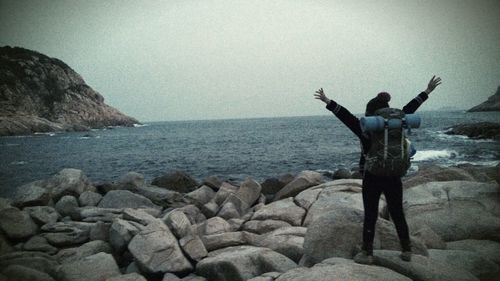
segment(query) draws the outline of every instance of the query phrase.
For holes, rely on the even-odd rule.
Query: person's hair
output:
[[[391,98],[390,94],[386,92],[381,92],[377,94],[377,96],[369,101],[366,107],[365,116],[370,116],[374,115],[375,111],[382,108],[388,108],[389,106],[389,102]]]

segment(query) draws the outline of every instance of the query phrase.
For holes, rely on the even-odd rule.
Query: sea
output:
[[[58,132],[19,136],[0,137],[0,197],[11,197],[18,186],[37,180],[48,178],[65,168],[81,169],[89,179],[96,184],[115,181],[130,171],[142,173],[148,183],[157,177],[173,171],[184,171],[199,181],[208,176],[216,176],[223,180],[238,183],[249,177],[259,181],[289,173],[296,174],[304,170],[313,170],[328,175],[340,168],[352,169],[357,167],[360,154],[360,144],[355,135],[331,113],[319,116],[187,121],[150,122],[132,127],[113,127],[85,132]],[[410,138],[417,150],[412,162],[412,171],[416,171],[419,163],[428,163],[446,166],[468,163],[491,166],[497,165],[500,161],[500,142],[491,140],[476,140],[461,136],[444,134],[451,125],[486,121],[500,122],[500,112],[424,111],[418,113],[422,120],[420,128],[411,130]]]

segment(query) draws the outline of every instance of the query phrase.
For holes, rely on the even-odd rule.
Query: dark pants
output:
[[[363,179],[363,185],[362,192],[364,208],[363,242],[363,250],[367,251],[371,254],[373,250],[373,244],[375,227],[378,216],[379,199],[382,193],[385,195],[389,213],[395,225],[401,244],[403,251],[410,251],[410,243],[408,227],[405,218],[402,205],[403,193],[401,178],[399,177],[386,177],[376,176],[366,172]]]

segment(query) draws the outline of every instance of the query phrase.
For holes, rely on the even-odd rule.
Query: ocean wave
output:
[[[149,124],[133,124],[133,127],[144,127],[149,126]]]
[[[458,140],[466,142],[486,143],[489,142],[495,142],[495,140],[491,139],[479,139],[471,138],[465,135],[451,135],[446,133],[452,129],[448,129],[450,130],[446,130],[438,131],[436,132],[437,136],[438,139],[446,141],[453,140]]]
[[[11,165],[24,165],[28,163],[29,162],[23,161],[14,161],[9,164]]]
[[[417,151],[417,153],[413,156],[412,160],[416,162],[429,161],[446,158],[452,159],[456,158],[460,155],[457,151],[451,150],[424,150],[422,151]]]

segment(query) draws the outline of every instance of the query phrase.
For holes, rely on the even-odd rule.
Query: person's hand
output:
[[[430,94],[437,86],[441,84],[441,78],[439,77],[436,78],[435,74],[429,82],[426,90],[424,91],[428,94]]]
[[[315,96],[314,94],[316,100],[317,99],[318,99],[322,101],[328,105],[330,103],[330,99],[326,97],[326,95],[324,93],[322,88],[321,87],[318,91],[317,89]]]

